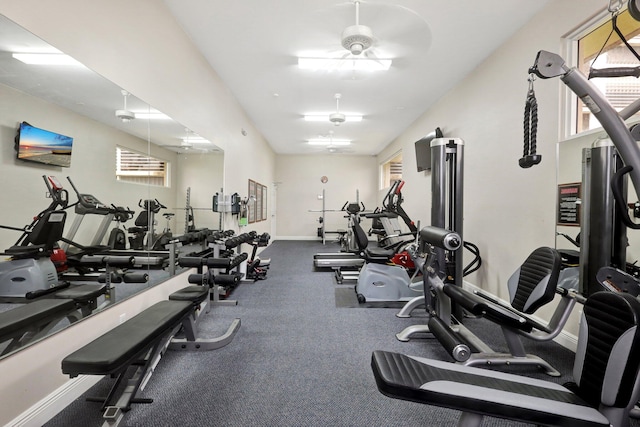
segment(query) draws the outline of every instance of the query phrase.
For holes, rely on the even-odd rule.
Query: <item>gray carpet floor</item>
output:
[[[336,252],[337,246],[301,241],[276,241],[261,255],[272,258],[267,280],[251,283],[242,283],[231,296],[239,305],[214,307],[202,324],[202,335],[214,337],[223,333],[234,318],[240,318],[242,324],[234,340],[224,348],[209,352],[166,352],[140,397],[154,398],[154,403],[136,405],[126,414],[123,425],[133,426],[455,426],[459,415],[456,411],[392,399],[378,393],[370,366],[371,352],[380,349],[446,360],[451,360],[437,341],[428,338],[402,343],[395,339],[395,333],[412,324],[427,322],[423,314],[410,319],[400,319],[395,316],[398,308],[345,308],[336,306],[336,289],[350,288],[354,285],[336,285],[331,270],[315,271],[312,256],[317,252]],[[83,427],[101,424],[100,404],[85,402],[83,395],[45,426]],[[564,376],[555,379],[534,371],[525,370],[520,373],[561,383],[569,380],[574,354],[554,343],[529,345],[528,350],[551,362]],[[469,319],[466,325],[496,350],[506,350],[499,329],[485,320]],[[86,396],[105,394],[113,379],[104,378]],[[483,426],[522,426],[527,425],[486,417]]]

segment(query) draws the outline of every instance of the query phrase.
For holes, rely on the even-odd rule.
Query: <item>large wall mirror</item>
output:
[[[155,232],[160,235],[169,228],[173,236],[183,235],[187,230],[204,229],[216,230],[221,227],[219,214],[212,211],[212,196],[223,187],[224,153],[213,144],[166,116],[135,96],[80,64],[68,65],[28,64],[16,58],[14,53],[45,53],[57,52],[54,48],[0,14],[0,176],[2,183],[0,225],[21,228],[31,223],[34,217],[52,203],[46,181],[53,176],[68,193],[69,206],[79,199],[67,177],[72,181],[79,193],[92,195],[104,205],[128,208],[135,213],[126,222],[104,221],[104,215],[88,212],[79,222],[75,207],[68,208],[63,235],[84,246],[94,245],[101,226],[105,226],[104,238],[97,244],[106,245],[113,228],[124,230],[126,249],[130,249],[136,218],[144,208],[144,200],[158,201],[162,205],[155,217]],[[73,138],[70,155],[62,149],[50,150],[47,155],[70,160],[68,168],[18,159],[14,141],[21,122],[26,122],[33,127]],[[152,268],[148,266],[130,270],[149,274],[149,281],[145,283],[113,283],[112,299],[99,298],[98,304],[104,309],[168,278],[170,268]],[[0,229],[0,252],[4,252],[16,243],[21,234],[18,230]],[[24,301],[9,301],[5,297],[0,304],[0,313],[8,312],[24,305]],[[4,253],[0,266],[0,299],[8,286],[2,276],[2,265],[9,269],[10,258]],[[48,333],[74,326],[67,320],[63,320]],[[8,344],[0,341],[0,356]],[[34,278],[50,270],[36,270]],[[165,166],[163,171],[158,170],[156,162]],[[77,223],[77,230],[74,234],[71,227]],[[152,174],[143,169],[154,169]],[[195,248],[202,243],[194,242]]]
[[[585,186],[582,182],[583,160],[583,151],[592,147],[594,143],[607,138],[606,132],[589,132],[584,135],[569,139],[558,144],[558,203],[557,210],[561,209],[562,198],[560,194],[562,185],[572,191],[570,196],[578,190],[584,190]],[[579,224],[563,225],[563,223],[573,223],[573,208],[581,209],[581,205],[571,206],[574,197],[570,197],[569,204],[564,208],[568,209],[570,218],[565,221],[558,221],[556,225],[556,248],[567,249],[579,250],[564,235],[576,239],[580,231]],[[627,250],[627,263],[640,263],[640,232],[632,230],[627,230],[628,245]],[[629,203],[635,203],[635,191],[630,184]],[[576,212],[577,217],[575,222],[579,221],[579,212]]]

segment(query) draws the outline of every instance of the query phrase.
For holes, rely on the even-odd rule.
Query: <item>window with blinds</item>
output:
[[[604,23],[600,23],[587,30],[587,34],[578,39],[578,56],[577,60],[578,68],[587,76],[591,67],[601,69],[611,67],[634,67],[640,65],[638,60],[615,33],[611,33],[612,27],[611,18]],[[623,77],[619,78],[595,78],[591,80],[618,111],[622,109],[640,97],[640,81],[634,77]],[[631,17],[626,9],[617,16],[617,25],[630,45],[637,51],[640,46],[640,23]],[[600,123],[592,115],[588,108],[582,103],[580,99],[576,99],[577,103],[576,125],[572,133],[580,132],[599,127]]]
[[[381,189],[386,188],[390,186],[392,182],[402,179],[402,171],[403,167],[402,158],[402,154],[403,153],[399,152],[390,159],[381,165]]]
[[[125,149],[121,147],[117,147],[116,152],[116,174],[117,180],[148,185],[166,186],[168,163],[162,160]]]

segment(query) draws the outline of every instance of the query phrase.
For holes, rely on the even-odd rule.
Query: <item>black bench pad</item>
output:
[[[70,299],[80,303],[92,300],[102,295],[106,292],[106,285],[102,284],[101,285],[91,284],[85,284],[83,285],[73,286],[57,292],[50,296],[57,299]]]
[[[204,286],[195,285],[193,286],[188,286],[177,291],[169,295],[169,300],[176,301],[189,301],[195,304],[199,304],[207,298],[209,294],[209,288]]]
[[[0,337],[9,336],[18,332],[40,324],[44,321],[49,321],[63,316],[75,309],[75,304],[73,300],[42,299],[31,302],[4,312],[0,313]]]
[[[567,389],[555,383],[518,376],[490,370],[464,366],[452,363],[408,356],[396,353],[374,350],[371,363],[377,385],[381,393],[390,397],[496,417],[503,417],[528,423],[572,427],[584,427],[609,426],[609,421],[599,412]]]
[[[94,375],[103,375],[119,373],[128,366],[143,352],[147,350],[173,328],[179,325],[185,317],[191,313],[193,306],[192,302],[182,301],[162,301],[157,303],[84,346],[62,360],[62,372],[73,377],[83,374]]]

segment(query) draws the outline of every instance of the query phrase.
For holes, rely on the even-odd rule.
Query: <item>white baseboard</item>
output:
[[[83,394],[103,378],[102,376],[80,376],[76,378],[68,381],[49,395],[33,405],[27,410],[6,425],[8,427],[39,427],[43,425]]]
[[[566,348],[574,352],[576,351],[577,347],[577,336],[569,333],[564,330],[559,333],[559,335],[553,339],[553,341]],[[477,286],[464,280],[464,287],[473,289],[478,290],[482,290]],[[535,315],[530,317],[543,324],[547,324],[547,321]],[[500,298],[495,296],[493,297],[508,305],[510,303]]]

